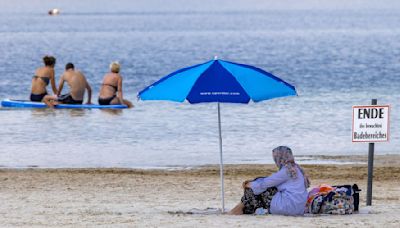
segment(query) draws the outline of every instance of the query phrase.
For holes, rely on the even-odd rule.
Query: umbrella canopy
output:
[[[281,79],[267,72],[252,66],[220,60],[214,60],[204,63],[179,70],[168,75],[141,91],[138,95],[141,100],[167,100],[179,102],[186,100],[192,104],[204,102],[218,102],[241,103],[248,103],[251,99],[255,102],[285,96],[296,95],[295,87],[287,83]]]
[[[295,87],[291,85],[279,78],[267,72],[252,66],[215,59],[210,61],[176,71],[166,76],[139,92],[138,98],[142,100],[167,100],[179,102],[187,101],[192,104],[207,102],[218,102],[218,108],[219,145],[220,153],[221,198],[222,202],[222,212],[224,212],[224,186],[222,146],[221,120],[220,111],[220,103],[248,103],[251,99],[255,102],[280,97],[297,95]]]

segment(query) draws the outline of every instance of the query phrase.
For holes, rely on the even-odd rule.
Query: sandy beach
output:
[[[219,166],[211,166],[180,170],[91,169],[0,169],[0,195],[1,199],[0,212],[0,226],[5,227],[21,226],[30,227],[50,226],[55,227],[170,227],[247,227],[276,225],[280,227],[333,227],[337,226],[366,227],[398,227],[400,223],[400,190],[399,181],[400,175],[399,156],[375,156],[373,207],[365,207],[367,171],[364,157],[336,157],[337,160],[348,161],[357,161],[361,163],[356,165],[303,165],[311,179],[313,186],[323,183],[332,184],[348,184],[357,183],[362,188],[359,214],[340,216],[293,217],[270,215],[264,216],[194,215],[178,213],[192,209],[219,208],[220,204]],[[226,207],[231,208],[238,202],[242,193],[241,184],[243,180],[272,173],[276,168],[271,165],[226,165],[225,169]]]
[[[277,227],[367,227],[400,228],[400,61],[400,0],[344,0],[328,1],[306,0],[119,0],[75,0],[0,0],[0,71],[3,76],[0,80],[0,227],[141,227],[201,227]],[[243,193],[242,182],[277,172],[275,162],[293,177],[294,171],[286,162],[292,162],[293,155],[298,164],[302,165],[311,182],[310,190],[321,185],[357,185],[360,189],[360,211],[350,215],[316,215],[292,216],[266,215],[231,215],[227,213],[239,203]],[[299,203],[286,204],[287,198],[273,201],[274,208],[284,207],[286,214],[301,214],[306,195],[302,178],[283,182],[282,188],[296,194],[290,194],[290,201]],[[369,142],[375,142],[374,178],[372,206],[366,206],[368,159]],[[220,163],[222,159],[224,163],[225,207],[221,209]],[[335,195],[336,204],[348,206]],[[113,106],[132,103],[134,107]],[[45,104],[63,103],[52,108]],[[288,176],[277,175],[278,180]]]

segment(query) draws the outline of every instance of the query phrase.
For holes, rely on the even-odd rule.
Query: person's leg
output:
[[[273,197],[277,192],[277,188],[275,187],[270,187],[272,188],[267,188],[267,190],[262,193],[258,196],[259,200],[257,201],[261,204],[258,205],[258,207],[263,207],[263,208],[268,210],[268,213],[270,213],[270,209],[271,203]]]
[[[52,108],[54,107],[54,105],[58,104],[57,99],[57,97],[55,96],[50,95],[46,95],[43,99],[43,102],[48,106]]]
[[[124,98],[123,103],[129,107],[127,108],[131,108],[134,107],[132,103],[132,102],[129,101],[125,99]]]
[[[244,204],[241,202],[239,203],[232,209],[226,214],[230,215],[241,215],[243,214]]]
[[[109,104],[112,105],[117,105],[121,104],[119,98],[115,96],[114,97]]]
[[[112,105],[116,105],[121,104],[121,103],[118,97],[116,97],[109,103]],[[125,99],[124,98],[122,103],[128,106],[128,108],[132,108],[133,106],[133,104],[129,101]]]
[[[249,214],[253,214],[258,206],[259,204],[251,188],[245,188],[243,197],[241,199],[241,203],[240,203],[231,210],[228,214],[233,215]]]

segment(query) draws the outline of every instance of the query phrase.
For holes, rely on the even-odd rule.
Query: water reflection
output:
[[[56,116],[56,113],[54,109],[44,108],[42,109],[30,109],[32,117],[51,117],[49,116],[53,117]]]
[[[123,110],[119,109],[100,109],[101,111],[102,112],[109,115],[114,116],[121,116],[123,114]]]
[[[84,116],[92,110],[78,109],[71,109],[69,110],[63,110],[68,112],[66,113],[69,113],[71,117],[82,117]]]
[[[86,115],[90,110],[80,109],[65,109],[65,110],[46,108],[42,108],[44,109],[29,109],[31,113],[32,117],[55,117],[61,115],[66,115],[70,117],[81,117]]]

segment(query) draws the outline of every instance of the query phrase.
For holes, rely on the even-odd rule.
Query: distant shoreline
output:
[[[180,171],[205,170],[219,168],[219,164],[206,164],[208,165],[188,166],[165,166],[121,167],[42,167],[38,166],[14,167],[0,166],[0,172],[6,170],[37,170],[52,171],[50,170],[65,171],[88,172],[96,170],[104,172],[146,172],[169,171]],[[362,166],[367,164],[368,159],[367,155],[335,155],[331,156],[327,155],[300,155],[294,157],[299,164],[306,166],[333,166],[337,165],[344,166]],[[400,166],[400,153],[398,154],[376,155],[374,157],[374,166],[392,166],[396,165]],[[263,164],[259,163],[246,163],[230,164],[228,163],[224,165],[225,169],[236,167],[248,167],[252,170],[252,167],[257,167],[274,166],[270,163]]]
[[[172,168],[108,168],[42,168],[38,167],[28,168],[8,168],[4,167],[0,168],[0,173],[15,173],[46,174],[52,175],[59,174],[78,175],[82,174],[86,175],[99,175],[114,174],[123,175],[127,174],[138,175],[164,175],[205,176],[219,176],[219,165],[205,165],[203,166],[186,167]],[[321,159],[334,160],[345,162],[351,161],[359,163],[353,164],[302,164],[302,165],[311,178],[318,178],[351,179],[357,176],[358,179],[366,180],[367,176],[367,160],[366,156],[319,156]],[[374,175],[385,180],[400,178],[400,155],[379,155],[375,156],[374,165],[375,170]],[[226,176],[241,176],[245,175],[266,176],[276,171],[276,166],[272,164],[225,164],[224,171]]]

